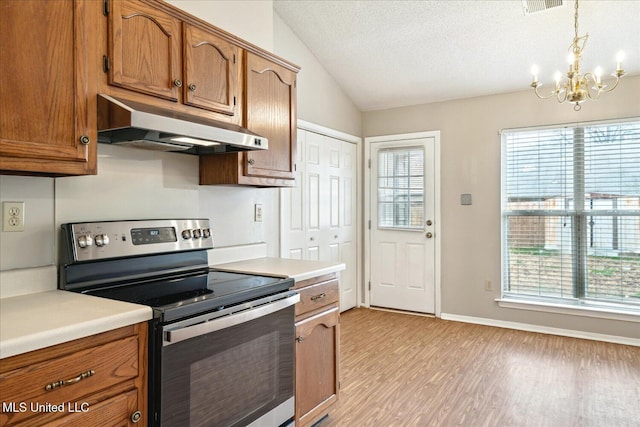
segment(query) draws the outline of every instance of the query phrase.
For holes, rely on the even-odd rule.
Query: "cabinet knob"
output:
[[[173,85],[179,88],[183,86],[181,85],[183,84],[181,80],[179,79],[175,79],[173,83],[175,84]]]
[[[197,88],[196,84],[191,83],[188,87],[190,91],[195,92]]]
[[[80,143],[84,145],[88,145],[91,141],[90,137],[86,135],[82,135],[79,139]]]
[[[137,423],[142,417],[142,415],[140,411],[135,411],[135,412],[131,414],[130,420],[134,423]]]
[[[296,339],[296,340],[298,343],[302,343],[304,340],[305,339],[301,336],[298,336]]]
[[[427,232],[426,235],[427,238],[432,238],[433,236],[434,235],[430,232]]]
[[[255,160],[252,158],[248,160],[249,165],[253,165],[252,166],[255,164]]]

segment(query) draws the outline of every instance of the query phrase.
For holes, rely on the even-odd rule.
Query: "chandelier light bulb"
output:
[[[531,73],[533,76],[533,81],[536,82],[538,81],[538,74],[539,70],[538,66],[534,64],[531,68]]]
[[[619,51],[617,54],[616,61],[617,59],[617,70],[622,70],[622,63],[625,57],[625,55],[623,51]]]
[[[558,86],[562,78],[562,73],[560,71],[556,71],[554,75],[554,79],[556,83],[556,86]]]
[[[603,69],[599,66],[595,68],[594,72],[596,79],[596,83],[599,84],[601,83],[602,70]]]

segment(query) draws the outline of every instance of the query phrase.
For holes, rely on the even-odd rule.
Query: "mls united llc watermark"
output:
[[[69,413],[88,412],[90,406],[88,402],[64,402],[57,404],[46,402],[6,402],[2,401],[2,413],[24,413],[26,412],[41,413],[64,412]]]

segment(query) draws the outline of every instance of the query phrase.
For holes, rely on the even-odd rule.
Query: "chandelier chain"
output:
[[[575,11],[574,18],[574,24],[575,32],[574,41],[577,41],[579,36],[578,35],[578,0],[576,0],[575,3],[574,7]]]

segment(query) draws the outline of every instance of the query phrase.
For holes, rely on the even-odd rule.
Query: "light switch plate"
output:
[[[260,204],[255,204],[254,207],[254,222],[262,222],[263,220],[263,214],[262,205]]]
[[[460,197],[460,204],[463,205],[472,205],[472,195],[470,194],[461,194]]]

